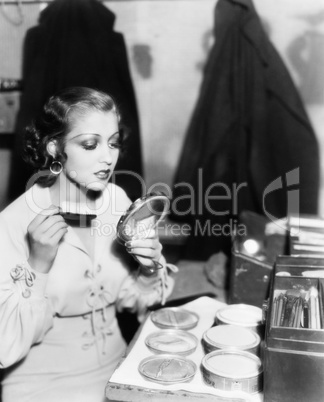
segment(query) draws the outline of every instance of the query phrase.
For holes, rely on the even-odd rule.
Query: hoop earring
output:
[[[51,173],[55,175],[59,175],[62,171],[63,170],[63,166],[61,162],[57,161],[53,161],[51,164],[49,170],[50,168]]]

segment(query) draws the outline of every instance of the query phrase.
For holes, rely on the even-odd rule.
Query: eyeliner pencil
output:
[[[300,297],[298,297],[295,302],[295,313],[292,320],[291,326],[293,327],[297,327],[297,323],[299,311],[300,299]]]
[[[296,315],[296,311],[298,302],[299,299],[297,297],[293,302],[293,304],[291,310],[289,314],[288,322],[286,326],[291,327],[295,326],[294,325]]]
[[[276,326],[277,320],[277,314],[278,304],[276,296],[273,301],[272,314],[271,326]]]
[[[315,309],[316,315],[315,313],[316,323],[316,329],[320,329],[321,328],[320,317],[320,309],[319,302],[319,298],[318,295],[315,299]]]
[[[302,297],[299,297],[297,300],[296,313],[294,318],[293,327],[295,328],[299,328],[301,325],[301,317],[302,313],[303,301]]]
[[[318,304],[318,290],[313,286],[312,286],[309,291],[309,296],[310,316],[310,328],[315,329],[317,329],[318,321],[319,315],[318,317],[319,312],[318,307],[316,307]]]
[[[305,300],[303,304],[303,327],[305,328],[309,328],[309,306],[307,301]]]
[[[282,303],[282,309],[280,317],[280,326],[283,326],[284,325],[284,321],[286,309],[287,302],[287,298],[284,294],[283,296]]]
[[[320,324],[320,328],[323,329],[324,327],[324,304],[323,295],[324,297],[323,290],[323,284],[320,280],[319,285],[319,306]]]
[[[275,325],[280,326],[281,317],[282,313],[283,305],[283,300],[284,296],[283,293],[281,293],[278,298],[278,302],[277,317],[276,316],[277,324]]]

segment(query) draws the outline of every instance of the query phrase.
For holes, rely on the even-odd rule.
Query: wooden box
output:
[[[298,290],[305,294],[313,287],[320,290],[324,283],[324,259],[287,256],[282,256],[277,258],[274,268],[270,286],[270,293],[266,320],[265,343],[263,353],[264,375],[264,402],[324,402],[324,336],[323,321],[318,329],[304,328],[299,325],[303,320],[301,314],[301,320],[297,321],[298,327],[289,325],[279,325],[275,313],[279,293],[283,293],[290,289]]]

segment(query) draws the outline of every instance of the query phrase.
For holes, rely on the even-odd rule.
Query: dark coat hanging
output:
[[[237,217],[244,210],[253,211],[273,219],[285,217],[290,211],[316,215],[319,195],[319,152],[316,138],[299,95],[283,62],[264,31],[260,20],[250,0],[218,0],[215,10],[215,41],[207,63],[199,98],[185,140],[174,182],[172,218],[179,219],[179,211],[185,215],[181,218],[192,222],[192,233],[184,258],[206,259],[212,254],[222,250],[230,254],[231,240]],[[195,204],[189,213],[185,214],[190,208],[189,188],[194,189]],[[203,197],[209,193],[208,206]],[[183,186],[182,181],[191,186]],[[214,233],[209,229],[214,227]]]
[[[16,131],[17,135],[16,145],[13,160],[13,170],[10,186],[10,195],[12,199],[25,191],[26,183],[33,172],[28,167],[22,160],[21,156],[22,148],[22,137],[24,128],[37,114],[48,97],[62,88],[73,86],[86,86],[109,92],[117,102],[121,110],[125,125],[129,132],[129,138],[127,146],[129,150],[119,161],[116,170],[129,170],[141,176],[142,172],[142,159],[138,115],[135,95],[130,73],[125,43],[123,35],[113,30],[115,15],[105,6],[97,0],[55,0],[41,12],[38,25],[28,30],[25,39],[23,61],[23,91],[20,110],[18,115]],[[140,181],[125,174],[118,174],[115,182],[123,187],[133,200],[141,195]]]

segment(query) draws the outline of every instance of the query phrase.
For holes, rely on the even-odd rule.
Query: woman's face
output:
[[[66,136],[64,150],[67,156],[64,168],[64,172],[69,179],[87,189],[97,191],[103,190],[110,178],[113,172],[117,162],[120,150],[120,140],[117,116],[114,112],[102,112],[93,110],[88,112],[85,116],[75,117],[71,129]]]

